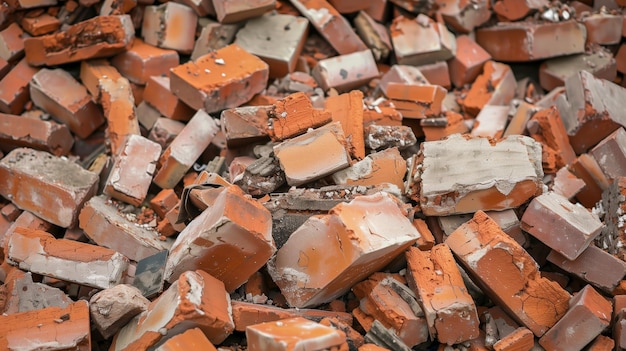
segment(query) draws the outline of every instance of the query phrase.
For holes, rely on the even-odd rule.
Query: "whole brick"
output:
[[[78,216],[78,212],[89,198],[94,195],[97,189],[98,176],[91,172],[68,160],[53,156],[46,152],[24,148],[20,148],[12,151],[0,161],[0,195],[10,199],[17,207],[31,212],[52,223],[62,227],[69,227],[75,224]]]

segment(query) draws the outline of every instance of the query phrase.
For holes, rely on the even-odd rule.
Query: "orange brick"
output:
[[[48,221],[62,227],[69,227],[76,223],[78,212],[85,201],[96,193],[98,176],[86,170],[73,162],[55,157],[45,152],[22,148],[9,152],[0,162],[0,195],[11,199],[15,205],[22,209],[27,210]],[[41,193],[42,188],[47,190]]]
[[[365,50],[369,50],[358,36],[352,29],[349,22],[330,4],[325,0],[294,0],[291,3],[298,11],[308,18],[311,23],[317,30],[333,47],[340,55],[344,55]]]
[[[363,92],[354,90],[349,93],[343,94],[336,96],[329,96],[325,101],[325,109],[331,113],[333,121],[339,121],[346,137],[349,141],[350,153],[353,158],[359,160],[365,158],[365,150],[363,132]]]
[[[194,328],[192,329],[188,329],[181,333],[175,335],[154,350],[157,351],[186,351],[193,350],[216,351],[215,346],[210,342],[200,328]]]
[[[188,121],[195,114],[195,110],[184,103],[170,91],[170,80],[168,77],[160,76],[149,76],[145,89],[144,96],[144,101],[145,101],[160,112],[160,114],[168,118],[179,121]]]
[[[494,351],[504,351],[527,350],[531,350],[534,346],[534,337],[533,333],[529,329],[521,327],[517,329],[513,332],[503,337],[499,340],[493,345]]]
[[[81,82],[88,90],[94,100],[100,101],[101,80],[105,79],[110,79],[114,81],[122,77],[115,67],[111,66],[107,60],[101,59],[81,61],[80,76]]]
[[[14,114],[19,114],[23,112],[27,103],[30,98],[30,82],[32,78],[40,69],[32,67],[23,59],[22,59],[2,78],[0,80],[0,85],[3,89],[0,89],[0,112]]]
[[[142,35],[145,43],[154,46],[165,49],[172,49],[184,54],[190,54],[194,46],[195,32],[198,20],[197,16],[191,8],[182,4],[173,2],[169,2],[158,6],[154,5],[145,7],[144,12],[142,26]]]
[[[6,257],[10,264],[17,265],[20,269],[47,276],[96,288],[105,289],[120,283],[122,276],[128,265],[128,259],[116,251],[94,245],[63,239],[57,239],[47,232],[18,227],[10,234],[6,251]]]
[[[200,57],[196,60],[171,69],[170,80],[170,90],[191,108],[198,109],[205,108],[208,113],[212,113],[228,108],[234,108],[252,99],[254,95],[265,89],[269,74],[269,66],[260,59],[246,52],[234,44]]]
[[[291,306],[301,308],[329,302],[342,295],[354,284],[382,268],[417,240],[421,236],[399,207],[396,198],[386,193],[378,193],[373,195],[357,197],[349,203],[342,203],[335,206],[328,215],[312,216],[294,232],[268,264],[270,274]],[[330,262],[324,257],[337,257]],[[376,231],[374,236],[370,230]]]
[[[225,292],[223,283],[205,272],[199,271],[187,271],[176,281],[149,306],[148,310],[134,317],[115,337],[109,350],[114,351],[149,348],[160,342],[163,337],[171,333],[176,335],[176,330],[199,328],[213,344],[218,344],[224,341],[232,332],[234,327],[230,310],[230,296]]]
[[[11,350],[34,348],[50,348],[52,344],[58,350],[69,349],[80,351],[91,351],[91,341],[88,303],[84,301],[77,301],[64,308],[56,307],[51,307],[20,313],[8,315],[0,315],[0,349]]]
[[[216,17],[220,23],[234,23],[258,17],[275,8],[275,0],[265,0],[243,1],[221,1],[213,0],[214,10],[215,8]]]
[[[307,94],[299,92],[290,95],[276,102],[268,112],[269,119],[268,122],[268,135],[275,141],[279,141],[293,137],[304,133],[310,128],[315,128],[320,127],[331,121],[331,114],[327,112],[314,109],[311,101]]]
[[[486,294],[530,330],[537,336],[542,336],[566,313],[570,295],[556,283],[541,277],[537,264],[531,256],[516,242],[501,230],[497,223],[490,218],[482,211],[477,211],[472,220],[462,225],[449,236],[445,241],[465,268],[480,284]]]
[[[298,317],[272,322],[268,322],[250,326],[246,328],[246,337],[249,351],[271,351],[288,350],[311,349],[315,348],[320,349],[329,349],[336,348],[346,342],[346,337],[344,333],[334,328],[330,327]]]
[[[80,22],[71,26],[65,31],[38,37],[28,38],[24,41],[26,59],[29,64],[34,66],[49,65],[55,65],[79,61],[92,58],[107,57],[124,51],[129,48],[134,37],[134,29],[130,16],[126,15],[118,16],[100,16]],[[82,36],[85,31],[101,33],[100,35],[91,37],[85,40],[77,40],[77,36]]]
[[[217,133],[220,129],[218,122],[202,110],[198,111],[162,154],[159,160],[153,182],[163,189],[173,188],[184,176],[208,146]]]
[[[61,69],[42,69],[33,75],[30,86],[30,92],[31,98],[34,104],[50,114],[56,119],[65,124],[67,124],[70,130],[82,138],[85,138],[91,134],[99,127],[103,124],[105,120],[97,105],[93,101],[89,95],[85,87],[78,82],[67,72]]]
[[[404,179],[406,172],[406,162],[397,148],[393,147],[382,150],[368,155],[362,160],[345,169],[335,172],[332,176],[334,183],[338,185],[361,185],[365,186],[386,183],[396,186],[400,193],[404,187]]]
[[[407,258],[407,279],[410,287],[417,295],[428,322],[430,335],[443,343],[451,345],[477,338],[479,334],[479,322],[475,304],[469,294],[449,248],[444,244],[435,245],[430,251],[422,251],[416,248],[409,248],[406,254]]]
[[[28,36],[23,32],[21,27],[16,23],[11,23],[8,27],[0,31],[0,57],[6,61],[10,62],[14,62],[18,60],[24,53],[24,46],[23,39]]]
[[[359,87],[367,83],[378,76],[379,72],[370,49],[367,50],[354,52],[350,54],[341,55],[321,60],[317,64],[312,71],[312,75],[317,81],[322,88],[326,91],[333,88],[340,92],[346,92]]]
[[[609,337],[602,335],[597,336],[594,341],[590,343],[587,349],[587,351],[609,351],[614,350],[615,346],[615,341]]]
[[[211,207],[193,220],[179,235],[177,240],[171,248],[165,271],[165,279],[171,282],[177,279],[181,273],[190,268],[200,268],[224,282],[227,291],[232,292],[244,283],[255,272],[260,269],[275,252],[275,247],[271,233],[271,216],[268,210],[256,201],[246,198],[240,188],[231,186],[224,189],[217,197]]]
[[[446,111],[443,117],[425,118],[420,120],[420,125],[425,137],[425,141],[434,141],[443,139],[448,136],[458,133],[463,134],[468,132],[469,130],[467,126],[464,122],[463,116],[458,113],[451,111]]]
[[[387,95],[392,101],[397,110],[401,112],[404,118],[422,118],[430,116],[436,116],[440,114],[442,107],[442,102],[447,92],[443,87],[435,85],[414,85],[398,83],[389,83],[387,86]]]
[[[220,118],[222,131],[226,139],[227,145],[231,147],[243,146],[251,143],[268,139],[269,111],[279,106],[245,106],[222,111]]]
[[[546,349],[558,351],[563,350],[568,350],[581,349],[599,335],[610,324],[612,308],[612,304],[596,291],[589,285],[587,285],[571,299],[570,306],[566,314],[539,340],[539,344]],[[567,333],[567,330],[571,330],[575,327],[576,333]]]
[[[436,22],[424,14],[419,14],[415,19],[411,19],[401,16],[394,18],[390,28],[392,41],[396,58],[398,63],[404,65],[422,65],[448,60],[454,56],[456,47],[454,35],[448,31],[444,24]],[[430,43],[427,45],[423,45],[419,43]]]
[[[106,135],[107,141],[113,155],[118,155],[124,147],[127,138],[133,135],[140,136],[139,124],[135,108],[134,100],[129,82],[126,78],[119,78],[116,80],[106,78],[100,80],[101,96],[101,102],[107,122]]]
[[[456,56],[448,61],[449,72],[451,80],[455,87],[462,87],[466,84],[472,83],[481,72],[485,63],[491,59],[491,56],[479,45],[467,35],[463,35],[456,38],[457,49]]]
[[[13,148],[23,146],[52,153],[56,156],[67,155],[72,147],[74,141],[67,126],[53,122],[0,113],[0,146],[4,149]]]
[[[451,89],[451,84],[449,70],[448,66],[447,61],[438,61],[430,64],[421,65],[417,67],[424,76],[430,83],[434,85],[438,85],[446,89]]]
[[[298,186],[319,179],[349,166],[350,162],[350,158],[341,126],[336,122],[323,126],[307,133],[287,140],[274,146],[274,153],[285,173],[287,184],[294,186]],[[302,155],[309,155],[306,160],[302,158]]]
[[[111,64],[126,78],[133,83],[141,85],[145,85],[151,76],[169,75],[169,69],[179,65],[179,56],[177,52],[173,50],[164,49],[145,43],[142,39],[135,38],[130,48],[126,51],[117,55],[111,59]]]
[[[511,68],[507,65],[488,60],[483,67],[483,73],[476,78],[462,103],[464,110],[472,116],[476,116],[485,105],[508,105],[514,96],[517,84]]]
[[[491,5],[489,1],[483,0],[479,0],[471,3],[461,0],[437,0],[436,3],[440,6],[438,10],[446,24],[452,27],[457,33],[467,33],[471,32],[477,27],[487,22],[491,16]]]

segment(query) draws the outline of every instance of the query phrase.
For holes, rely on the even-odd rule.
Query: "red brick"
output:
[[[189,7],[179,3],[170,2],[161,5],[145,6],[142,27],[142,35],[145,43],[164,49],[172,49],[184,54],[190,54],[194,46],[195,32],[198,18],[194,11]]]
[[[520,1],[512,0],[502,0],[496,2],[493,7],[495,13],[509,21],[516,21],[521,20],[528,15],[532,13],[540,10],[544,7],[549,7],[549,1],[545,0],[524,0]]]
[[[483,212],[479,211],[474,215],[473,219],[462,225],[449,236],[445,241],[465,268],[474,278],[488,296],[530,330],[537,336],[542,336],[566,313],[570,295],[556,283],[541,277],[537,264],[531,256],[516,242],[501,230],[499,226]]]
[[[73,139],[67,126],[50,121],[47,121],[6,114],[0,114],[0,145],[3,149],[19,147],[26,147],[49,152],[56,156],[67,155],[73,144]]]
[[[163,117],[159,117],[154,124],[149,133],[148,138],[153,141],[159,144],[163,149],[167,149],[174,139],[181,133],[185,126],[182,122]]]
[[[319,324],[300,317],[297,317],[273,322],[268,322],[250,326],[246,328],[246,337],[249,351],[269,351],[311,349],[315,348],[320,349],[330,349],[338,347],[346,342],[346,337],[344,333],[334,328]]]
[[[552,90],[557,87],[564,85],[567,79],[582,70],[590,72],[598,78],[604,79],[612,81],[616,78],[618,65],[610,52],[603,49],[597,49],[589,53],[571,55],[549,59],[540,65],[539,70],[539,82],[541,87],[547,90]]]
[[[542,144],[544,153],[548,150],[556,155],[555,163],[556,168],[560,168],[573,163],[576,159],[576,155],[571,145],[562,119],[559,110],[553,106],[550,108],[541,110],[535,113],[527,124],[529,135]]]
[[[99,101],[100,97],[101,83],[103,79],[110,79],[114,81],[122,77],[115,67],[111,66],[107,60],[101,59],[94,60],[82,61],[80,71],[80,79],[82,83],[88,90],[94,100]]]
[[[572,298],[568,311],[539,341],[540,345],[547,349],[555,351],[581,349],[599,335],[610,323],[612,307],[611,302],[607,300],[589,285],[587,285]]]
[[[67,124],[70,130],[82,138],[85,138],[91,134],[99,127],[103,124],[105,120],[99,108],[92,100],[85,87],[78,82],[67,72],[61,69],[42,69],[33,75],[30,86],[30,92],[31,98],[34,104],[50,114],[56,119],[65,124]]]
[[[157,76],[155,75],[148,78],[144,94],[144,101],[145,101],[160,112],[160,114],[168,118],[179,121],[188,121],[195,114],[195,110],[184,103],[175,95],[170,90],[170,78],[163,76]]]
[[[230,296],[225,292],[223,283],[205,272],[200,270],[186,272],[150,305],[148,310],[134,317],[115,337],[109,351],[144,349],[150,348],[176,334],[180,330],[199,328],[213,344],[218,344],[224,341],[232,332],[234,327],[230,310]]]
[[[228,108],[236,107],[252,99],[254,95],[264,90],[268,80],[269,70],[267,64],[260,59],[246,52],[234,44],[200,57],[196,60],[171,69],[170,80],[170,90],[188,105],[195,109],[205,108],[208,113],[212,113]]]
[[[94,245],[63,239],[57,239],[47,232],[20,227],[17,227],[10,235],[6,249],[7,261],[23,270],[96,288],[103,289],[111,287],[120,283],[123,273],[128,265],[128,259],[116,251]]]
[[[532,332],[528,329],[522,327],[515,330],[514,332],[503,337],[497,342],[493,345],[494,351],[503,351],[526,350],[531,350],[534,346],[534,336]]]
[[[15,62],[23,56],[24,52],[24,45],[23,41],[25,37],[28,37],[23,31],[21,27],[16,23],[12,23],[6,28],[0,31],[0,57],[6,61],[11,62]]]
[[[30,98],[30,82],[32,78],[39,70],[30,66],[25,59],[21,59],[3,78],[0,79],[0,86],[3,86],[0,90],[0,112],[14,114],[19,114],[23,112],[27,103]]]
[[[430,84],[424,76],[419,69],[413,66],[405,65],[400,65],[396,64],[391,67],[388,71],[384,73],[379,82],[379,87],[386,96],[389,83],[401,83],[411,85],[425,85]]]
[[[276,141],[280,141],[303,134],[310,128],[316,128],[324,125],[331,121],[331,114],[327,112],[314,109],[311,100],[307,94],[299,92],[289,95],[284,98],[277,101],[268,111],[267,131],[272,140]]]
[[[587,31],[587,44],[593,43],[603,45],[611,45],[620,43],[622,36],[622,30],[623,16],[620,14],[596,13],[588,16],[583,16],[582,21]]]
[[[113,155],[118,155],[124,147],[127,138],[133,135],[140,136],[140,130],[133,97],[129,81],[125,78],[119,78],[116,80],[106,78],[100,80],[101,100],[101,104],[104,111],[104,115],[107,121],[106,134],[107,142]]]
[[[491,56],[479,45],[467,35],[461,35],[456,38],[456,46],[457,44],[456,55],[448,61],[449,72],[450,78],[455,87],[462,87],[466,84],[472,83],[475,79],[481,73],[483,65],[488,61],[491,60]]]
[[[613,180],[626,175],[626,130],[623,128],[619,128],[608,136],[592,149],[590,151],[591,156],[595,159],[607,178]]]
[[[385,183],[396,187],[400,193],[404,187],[404,179],[406,172],[406,162],[397,148],[393,147],[369,154],[362,160],[345,169],[335,172],[332,176],[334,183],[338,185],[361,185],[365,186],[383,184]]]
[[[386,61],[393,49],[390,37],[386,27],[382,24],[377,22],[364,11],[360,11],[353,21],[358,35],[362,38],[366,45],[372,52],[376,61],[379,62]],[[356,4],[358,2],[351,1],[344,1],[345,3]]]
[[[177,52],[173,50],[163,49],[146,43],[139,38],[135,38],[130,48],[126,51],[117,55],[111,59],[111,64],[118,69],[119,72],[130,81],[136,84],[145,85],[151,76],[169,75],[169,69],[179,65],[179,56]]]
[[[363,92],[354,90],[350,92],[336,96],[329,96],[325,101],[325,109],[331,113],[333,121],[339,121],[346,137],[349,141],[349,147],[351,156],[358,160],[365,158],[365,150],[363,132]]]
[[[476,42],[484,48],[495,60],[504,61],[530,61],[584,52],[586,33],[583,25],[573,20],[560,22],[551,22],[547,21],[542,23],[522,21],[518,22],[502,22],[495,26],[476,29]],[[559,35],[559,41],[554,40],[556,35]],[[507,38],[504,42],[501,38]],[[501,44],[506,42],[506,45]]]
[[[222,24],[211,20],[208,24],[204,25],[200,34],[195,43],[193,51],[191,55],[191,60],[194,61],[207,53],[221,49],[229,45],[234,41],[235,37],[241,26],[241,23],[229,24]],[[207,2],[212,4],[212,0],[202,0]]]
[[[65,31],[40,37],[28,38],[24,41],[26,59],[29,64],[34,66],[63,64],[92,58],[107,57],[124,51],[131,46],[134,36],[134,31],[130,16],[126,15],[119,16],[100,16],[72,25]],[[91,37],[84,43],[79,38],[84,39],[83,32],[97,32],[101,35]]]
[[[429,251],[421,251],[416,248],[409,248],[406,254],[407,258],[407,279],[410,287],[416,294],[427,319],[431,336],[436,337],[439,342],[451,345],[477,338],[479,334],[479,322],[475,304],[468,292],[460,272],[457,267],[449,247],[443,243],[435,246]]]
[[[317,30],[332,46],[340,55],[350,54],[368,49],[359,37],[352,29],[349,22],[330,4],[325,0],[292,0],[291,3],[302,15],[308,18],[311,23]]]
[[[456,32],[463,33],[468,33],[473,31],[475,27],[481,26],[483,24],[488,21],[491,16],[490,6],[490,2],[485,0],[480,0],[473,2],[469,2],[461,0],[437,0],[435,1],[439,6],[438,11],[447,25],[451,26]]]
[[[222,111],[220,120],[222,131],[225,136],[228,147],[242,146],[251,143],[268,139],[269,111],[279,106],[265,106],[245,106]],[[281,103],[285,103],[284,99]]]
[[[485,105],[508,105],[514,96],[517,85],[511,68],[507,65],[493,61],[489,61],[483,65],[483,73],[476,78],[462,103],[464,110],[472,116],[476,116]]]
[[[88,303],[84,301],[78,301],[64,308],[50,307],[37,310],[9,315],[0,315],[0,348],[7,350],[38,348],[44,349],[53,347],[59,350],[91,351],[91,341]]]

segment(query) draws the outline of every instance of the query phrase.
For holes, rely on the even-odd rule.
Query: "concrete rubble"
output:
[[[170,0],[5,0],[0,6],[0,350],[169,351],[188,350],[477,351],[626,350],[626,91],[626,0]]]

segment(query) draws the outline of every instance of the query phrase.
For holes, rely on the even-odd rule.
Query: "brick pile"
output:
[[[545,0],[246,0],[5,0],[0,7],[0,350],[330,350],[373,351],[436,350],[441,351],[626,350],[626,108],[626,0],[549,1]]]

